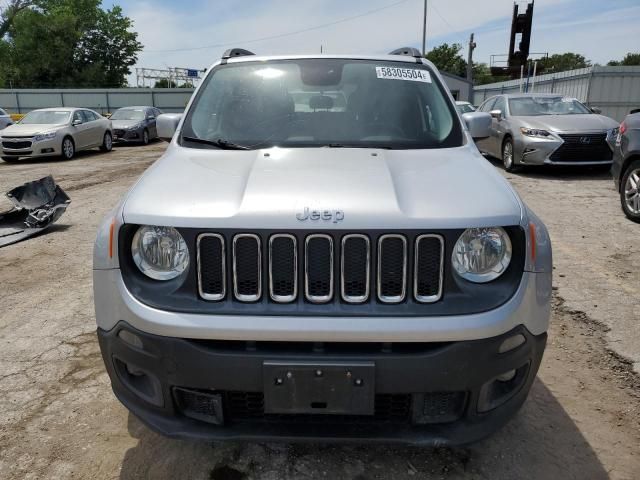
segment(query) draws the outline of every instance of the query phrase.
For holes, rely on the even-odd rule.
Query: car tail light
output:
[[[625,122],[620,123],[619,132],[621,135],[625,133],[627,128]]]

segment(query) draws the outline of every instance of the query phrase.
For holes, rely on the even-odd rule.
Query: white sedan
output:
[[[92,110],[79,108],[48,108],[29,112],[21,121],[4,129],[0,134],[1,158],[6,162],[13,162],[25,157],[59,156],[67,160],[72,159],[78,151],[94,148],[99,148],[105,152],[112,151],[113,137],[111,121]]]

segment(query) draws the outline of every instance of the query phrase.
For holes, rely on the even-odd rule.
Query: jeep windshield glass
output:
[[[453,147],[462,145],[462,132],[454,107],[446,97],[444,87],[427,66],[402,62],[321,58],[317,59],[285,60],[232,63],[218,66],[206,79],[185,119],[181,140],[182,145],[193,148],[217,148],[213,143],[221,141],[252,149],[274,147],[331,147],[416,149]],[[199,142],[192,139],[209,141]]]
[[[511,116],[530,116],[553,115],[588,114],[593,113],[577,100],[572,98],[559,96],[557,97],[539,96],[541,97],[518,97],[509,99],[509,105]]]

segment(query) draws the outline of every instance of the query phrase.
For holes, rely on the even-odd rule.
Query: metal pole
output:
[[[534,62],[533,75],[531,85],[531,90],[532,94],[534,92],[535,82],[537,67],[537,61]]]
[[[428,0],[424,0],[423,24],[422,46],[422,53],[424,57],[426,53],[426,38],[427,18]]]
[[[468,52],[467,68],[466,75],[468,81],[473,83],[473,51],[476,47],[476,44],[474,42],[474,33],[470,33],[470,38]]]
[[[523,81],[524,69],[524,65],[521,65],[520,79],[520,83],[519,87],[520,93],[523,93]]]

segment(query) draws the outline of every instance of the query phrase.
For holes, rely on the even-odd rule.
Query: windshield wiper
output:
[[[213,146],[217,147],[221,149],[232,150],[250,150],[250,148],[246,146],[236,144],[232,142],[223,139],[211,140],[204,139],[196,137],[183,136],[182,139],[190,142]]]

